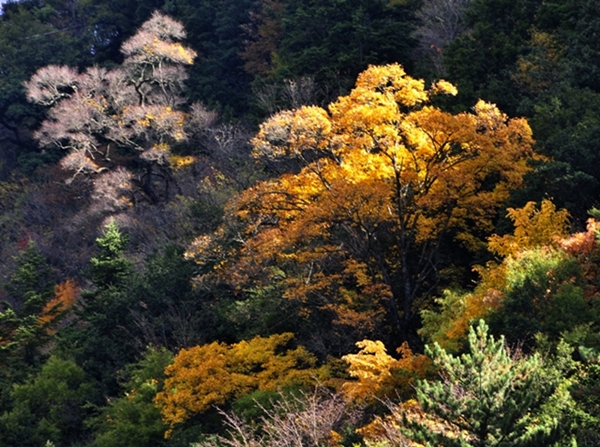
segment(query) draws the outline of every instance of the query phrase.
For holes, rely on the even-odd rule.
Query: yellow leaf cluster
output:
[[[151,41],[140,47],[138,51],[144,54],[147,59],[164,59],[183,64],[191,65],[197,54],[194,50],[188,48],[177,42],[165,41],[157,36],[153,36]]]
[[[171,366],[167,366],[164,390],[156,395],[155,403],[161,410],[163,419],[171,428],[215,406],[225,404],[254,390],[275,390],[289,386],[301,386],[313,384],[315,380],[326,378],[326,369],[316,367],[316,358],[302,347],[288,348],[293,336],[290,332],[264,338],[256,337],[251,340],[230,345],[216,342],[206,345],[180,350]]]
[[[381,341],[364,340],[355,344],[360,348],[359,353],[346,355],[341,358],[349,364],[348,373],[357,380],[345,382],[342,386],[342,391],[347,399],[360,402],[367,402],[399,394],[410,394],[409,389],[412,385],[415,378],[425,375],[430,363],[425,356],[413,353],[405,342],[398,350],[402,358],[396,359],[386,353],[386,349]]]
[[[184,113],[180,111],[174,110],[171,107],[158,105],[144,107],[143,116],[136,120],[137,125],[151,129],[158,133],[159,137],[168,136],[176,141],[182,141],[186,137],[184,129],[185,121],[186,117]]]
[[[396,366],[398,361],[387,354],[385,347],[381,341],[376,341],[364,340],[355,344],[362,350],[357,354],[349,354],[341,358],[349,364],[348,371],[351,377],[358,379],[358,382],[347,382],[343,385],[343,389],[347,397],[353,400],[357,399],[362,400],[376,396],[384,384],[391,376],[391,369]]]
[[[497,236],[490,237],[488,246],[489,250],[503,257],[513,256],[526,249],[545,246],[558,246],[559,241],[568,235],[569,223],[569,213],[566,209],[557,210],[554,204],[548,200],[543,200],[538,210],[536,202],[529,202],[522,208],[518,209],[508,208],[508,217],[513,221],[515,228],[513,235]]]
[[[171,155],[169,158],[170,165],[176,169],[180,169],[189,166],[193,165],[197,160],[197,158],[193,156],[189,155],[190,156]]]

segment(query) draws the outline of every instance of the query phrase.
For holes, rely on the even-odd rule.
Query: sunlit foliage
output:
[[[180,104],[185,72],[181,70],[180,65],[190,65],[196,54],[176,41],[186,36],[179,23],[157,12],[134,36],[123,44],[121,50],[126,58],[121,68],[110,70],[93,67],[80,74],[76,69],[63,66],[49,66],[41,69],[25,84],[31,101],[52,107],[46,120],[36,135],[42,145],[58,144],[73,151],[63,163],[66,167],[78,172],[99,170],[99,166],[93,161],[99,154],[109,157],[107,143],[131,147],[143,152],[144,156],[160,160],[155,153],[161,152],[167,138],[176,140],[184,138],[183,114],[172,109]],[[79,161],[79,169],[75,165],[75,156]],[[148,139],[150,145],[139,142]]]
[[[558,210],[550,200],[543,200],[538,210],[535,202],[529,202],[522,208],[518,209],[508,208],[507,213],[515,228],[513,235],[498,236],[494,234],[489,240],[488,247],[490,251],[503,257],[514,255],[523,250],[543,246],[551,247],[557,245],[559,240],[567,236],[569,227],[569,213],[566,209]]]
[[[317,367],[316,358],[301,346],[294,348],[288,346],[294,334],[286,333],[265,338],[258,337],[232,345],[217,342],[182,350],[177,355],[172,365],[166,368],[165,390],[156,395],[155,402],[161,410],[163,419],[171,428],[188,420],[196,415],[207,411],[216,406],[221,406],[256,390],[276,391],[283,388],[314,384],[318,378],[325,379],[327,374],[326,369]]]
[[[316,309],[333,313],[333,322],[340,327],[353,328],[357,336],[370,334],[387,322],[394,331],[406,335],[419,308],[435,285],[440,264],[439,251],[444,237],[452,230],[458,242],[471,249],[483,246],[479,234],[492,230],[492,220],[511,190],[521,185],[523,176],[528,171],[527,160],[533,157],[531,132],[525,120],[508,118],[493,105],[480,101],[470,113],[450,114],[430,105],[431,98],[439,93],[456,94],[456,88],[443,80],[426,89],[425,82],[409,77],[399,65],[371,66],[360,75],[353,91],[323,109],[315,106],[281,112],[262,124],[253,144],[255,157],[273,162],[295,160],[299,169],[248,189],[229,204],[227,224],[212,236],[202,236],[190,247],[188,255],[215,272],[222,280],[242,290],[253,284],[283,283],[286,298],[299,301],[309,313]]]
[[[405,342],[398,350],[401,358],[397,359],[387,354],[385,347],[381,341],[364,340],[356,344],[361,350],[356,354],[348,354],[341,358],[349,364],[348,373],[356,381],[347,381],[342,385],[342,390],[346,398],[359,402],[372,402],[377,399],[390,398],[398,396],[406,397],[412,395],[412,389],[416,378],[423,376],[430,364],[427,358],[420,354],[414,354]]]
[[[508,208],[508,217],[514,223],[514,232],[503,236],[493,235],[488,239],[488,249],[503,258],[501,263],[490,262],[485,266],[475,266],[475,271],[481,276],[475,290],[471,292],[446,290],[441,298],[435,299],[439,307],[435,311],[427,310],[422,311],[424,326],[421,332],[426,338],[440,343],[445,349],[454,350],[458,349],[460,342],[465,340],[470,321],[485,317],[494,309],[498,308],[509,289],[509,280],[510,272],[531,272],[525,267],[526,251],[543,248],[551,251],[543,251],[534,257],[541,259],[564,259],[555,251],[567,240],[581,239],[577,236],[568,237],[568,212],[564,210],[557,210],[551,201],[543,200],[539,209],[533,201],[518,209]]]

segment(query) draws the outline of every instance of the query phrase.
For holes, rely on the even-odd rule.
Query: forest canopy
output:
[[[597,27],[600,12],[592,3],[580,1],[417,0],[120,0],[15,0],[2,5],[0,30],[0,445],[10,447],[209,447],[576,446],[599,444],[600,323],[598,134]]]

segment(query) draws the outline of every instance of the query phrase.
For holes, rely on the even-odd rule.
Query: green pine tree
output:
[[[122,256],[128,242],[127,236],[122,233],[115,221],[111,219],[105,227],[103,235],[95,240],[100,250],[100,254],[90,260],[91,266],[91,278],[95,286],[100,290],[106,289],[123,283],[129,276],[132,272],[133,266],[131,262]]]
[[[568,435],[568,411],[572,406],[573,402],[567,388],[568,383],[557,365],[546,366],[540,355],[536,354],[529,357],[520,357],[510,353],[502,336],[498,341],[488,334],[488,327],[482,319],[476,327],[471,327],[469,335],[469,352],[460,356],[450,355],[436,343],[432,349],[427,348],[426,352],[439,370],[442,381],[420,381],[417,386],[417,398],[424,413],[424,418],[404,417],[407,437],[429,446],[476,447],[535,447],[555,445]]]
[[[53,296],[54,290],[50,267],[47,262],[37,249],[34,242],[30,240],[27,246],[16,258],[17,270],[11,276],[4,286],[5,293],[5,299],[0,305],[0,363],[4,368],[9,363],[18,364],[17,369],[22,369],[23,365],[32,366],[38,363],[39,359],[38,348],[47,342],[42,325],[37,319],[46,304]]]
[[[127,330],[130,320],[130,298],[127,291],[135,271],[133,263],[123,255],[128,239],[113,220],[106,225],[103,235],[96,240],[100,253],[90,260],[89,276],[94,287],[81,293],[81,306],[78,310],[79,320],[57,335],[59,351],[72,356],[90,378],[98,383],[96,387],[98,402],[102,402],[107,395],[113,395],[118,392],[117,373],[122,367],[134,359],[136,352],[128,342],[130,337]]]
[[[111,399],[107,406],[102,409],[100,415],[92,419],[90,425],[94,428],[95,434],[94,447],[157,447],[169,445],[169,441],[165,440],[164,435],[168,427],[162,420],[160,409],[154,405],[154,399],[157,393],[163,389],[164,381],[164,370],[173,360],[173,354],[164,348],[155,348],[149,347],[140,360],[125,367],[127,379],[122,385],[123,392],[119,398]]]

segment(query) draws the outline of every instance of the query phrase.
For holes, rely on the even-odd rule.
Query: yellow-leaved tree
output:
[[[348,364],[348,374],[355,380],[347,381],[342,385],[342,390],[345,397],[350,400],[365,403],[396,397],[406,398],[413,395],[415,379],[423,377],[432,363],[423,354],[414,354],[405,341],[396,351],[402,356],[399,360],[387,354],[386,349],[381,341],[364,340],[356,343],[361,350],[356,354],[347,354],[341,358]]]
[[[383,66],[372,66],[359,75],[355,88],[325,109],[312,106],[279,113],[263,123],[253,142],[255,157],[274,163],[296,161],[288,172],[250,188],[229,203],[225,224],[216,234],[199,238],[188,250],[188,256],[196,259],[212,277],[227,283],[240,292],[266,284],[279,284],[285,297],[298,303],[305,315],[326,311],[334,325],[351,328],[357,337],[372,337],[373,331],[385,327],[406,341],[415,333],[418,312],[436,284],[441,261],[439,254],[444,238],[453,237],[469,249],[484,245],[479,235],[491,232],[494,217],[513,189],[519,187],[533,155],[531,131],[525,119],[510,119],[491,104],[479,101],[470,113],[450,114],[430,104],[434,94],[456,94],[456,88],[443,80],[426,89],[425,82],[409,77],[399,64]]]
[[[161,410],[163,420],[170,426],[169,435],[174,427],[216,406],[222,406],[257,390],[275,392],[288,387],[315,386],[319,380],[327,379],[327,367],[317,367],[316,358],[303,347],[289,347],[293,334],[286,333],[267,337],[258,337],[232,345],[217,342],[181,350],[165,371],[166,376],[164,390],[158,393],[154,401]]]

